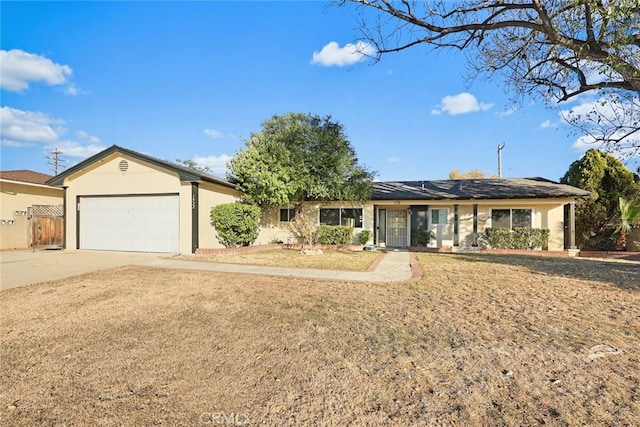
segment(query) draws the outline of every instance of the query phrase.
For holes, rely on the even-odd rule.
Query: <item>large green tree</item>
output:
[[[379,0],[338,0],[341,5],[355,5],[356,17],[364,39],[374,47],[376,60],[383,55],[423,45],[466,52],[472,76],[498,77],[506,81],[506,86],[518,95],[537,94],[550,103],[570,100],[588,92],[598,101],[573,109],[564,115],[567,121],[578,128],[585,142],[603,143],[612,150],[619,150],[629,155],[640,152],[640,12],[638,0],[461,0],[401,1]]]
[[[252,134],[245,142],[246,147],[239,150],[228,165],[229,170],[228,179],[237,184],[239,190],[243,192],[245,201],[262,207],[293,206],[300,212],[302,204],[306,200],[328,201],[332,200],[361,201],[370,198],[374,173],[359,165],[356,154],[345,133],[343,125],[329,117],[298,113],[291,113],[284,115],[277,115],[263,122],[261,130]]]
[[[615,232],[620,219],[619,214],[619,198],[632,201],[640,199],[640,178],[615,157],[595,149],[587,150],[582,158],[573,163],[560,181],[592,192],[588,198],[580,199],[576,202],[576,240],[579,247],[583,249],[613,249],[615,245]]]

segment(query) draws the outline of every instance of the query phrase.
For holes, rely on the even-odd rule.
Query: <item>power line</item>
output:
[[[64,169],[68,160],[60,158],[63,153],[57,148],[52,152],[47,154],[50,154],[45,158],[48,160],[47,163],[53,170],[55,176],[57,176],[60,168]]]

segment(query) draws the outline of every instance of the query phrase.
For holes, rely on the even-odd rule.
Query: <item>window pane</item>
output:
[[[492,228],[510,228],[510,209],[493,209],[492,212]]]
[[[329,225],[340,225],[340,210],[336,208],[337,209],[329,208],[320,208],[320,224]]]
[[[515,229],[515,227],[532,227],[532,213],[531,209],[512,209],[512,225]]]
[[[346,226],[357,228],[362,228],[362,209],[343,208],[341,211],[341,225]]]
[[[447,224],[448,216],[448,210],[446,209],[435,209],[431,210],[431,224],[434,225]]]
[[[431,211],[431,223],[435,225],[439,223],[439,215],[438,210],[435,210],[435,209]]]
[[[280,209],[280,221],[283,222],[287,222],[290,220],[289,215],[289,209],[283,208],[284,209]]]

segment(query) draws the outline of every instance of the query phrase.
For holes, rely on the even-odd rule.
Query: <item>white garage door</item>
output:
[[[179,252],[179,199],[177,195],[161,195],[157,196],[125,196],[103,197],[80,197],[79,228],[79,237],[80,249],[127,251],[142,252],[160,252],[175,253]]]

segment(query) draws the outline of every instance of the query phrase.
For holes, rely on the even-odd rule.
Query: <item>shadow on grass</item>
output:
[[[559,258],[540,256],[514,255],[466,254],[454,254],[456,258],[466,261],[504,264],[528,268],[533,271],[546,274],[607,283],[632,291],[640,291],[640,263],[608,261],[580,258]]]

